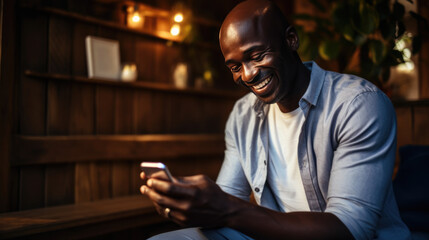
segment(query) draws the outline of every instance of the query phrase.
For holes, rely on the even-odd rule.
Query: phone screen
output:
[[[171,181],[173,181],[172,175],[171,174],[168,169],[166,165],[160,162],[142,162],[140,165],[142,171],[146,174],[147,178],[149,178],[154,174],[159,172],[163,172],[167,178]]]

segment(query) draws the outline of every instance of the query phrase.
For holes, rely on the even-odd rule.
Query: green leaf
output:
[[[327,41],[322,41],[319,46],[319,54],[323,59],[328,60],[336,59],[338,57],[339,51],[339,46],[338,42],[334,41],[329,41],[325,40]]]
[[[379,23],[379,19],[378,14],[375,8],[372,6],[363,1],[360,3],[359,10],[359,17],[358,15],[359,20],[355,22],[355,25],[360,32],[364,34],[369,34],[374,32],[377,27]]]

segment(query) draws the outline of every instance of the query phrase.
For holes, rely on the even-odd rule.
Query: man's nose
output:
[[[258,73],[258,69],[251,64],[245,64],[243,65],[242,80],[246,83],[251,83],[254,79],[255,77]]]

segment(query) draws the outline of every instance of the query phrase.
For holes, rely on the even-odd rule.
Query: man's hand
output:
[[[203,175],[199,175],[174,179],[173,182],[169,182],[164,176],[151,175],[153,176],[147,180],[147,185],[142,185],[140,189],[141,193],[147,195],[153,202],[158,212],[162,215],[183,226],[197,226],[212,227],[225,225],[225,221],[226,217],[229,213],[228,202],[231,199],[229,195],[225,193],[209,178]],[[145,174],[142,172],[140,177],[145,180]],[[171,209],[166,211],[166,208]]]

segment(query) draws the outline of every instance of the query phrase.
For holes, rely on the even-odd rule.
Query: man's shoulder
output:
[[[355,75],[326,71],[325,79],[324,84],[322,91],[323,99],[331,101],[334,99],[338,102],[352,101],[360,96],[368,94],[373,94],[377,95],[382,98],[386,97],[382,91],[376,86],[372,83],[367,80]]]

